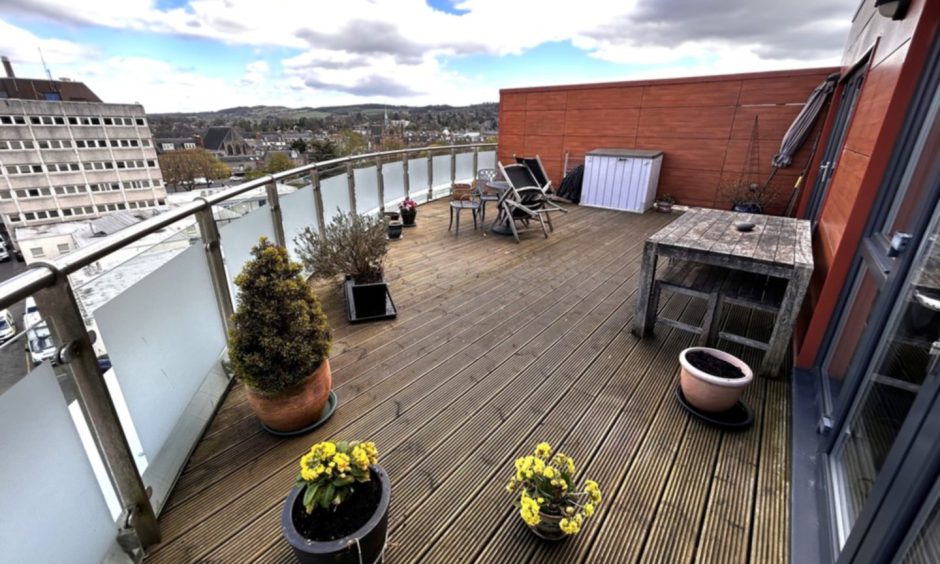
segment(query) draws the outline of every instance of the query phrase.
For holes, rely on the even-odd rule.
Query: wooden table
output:
[[[781,364],[787,351],[794,324],[809,284],[813,268],[813,256],[811,244],[811,227],[809,221],[783,217],[742,213],[712,209],[692,208],[674,221],[648,238],[645,244],[633,332],[640,338],[652,334],[657,312],[650,307],[658,257],[665,256],[782,278],[788,281],[782,304],[765,355],[758,373],[764,375],[774,374]],[[735,224],[742,221],[754,223],[756,227],[750,232],[737,231]]]

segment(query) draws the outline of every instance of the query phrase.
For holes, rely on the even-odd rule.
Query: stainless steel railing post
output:
[[[456,180],[456,154],[455,149],[450,149],[450,180],[451,185],[452,187]]]
[[[402,157],[403,171],[403,178],[404,194],[405,198],[410,198],[410,189],[409,166],[409,161],[407,153],[403,153]]]
[[[475,180],[477,176],[479,160],[479,147],[474,146],[472,156],[472,166],[473,174],[472,178]]]
[[[379,211],[380,215],[384,215],[385,211],[385,196],[384,187],[383,164],[380,157],[376,159],[376,185],[378,194],[379,206]]]
[[[100,369],[79,307],[66,275],[58,271],[55,282],[35,293],[36,302],[53,335],[61,345],[58,355],[61,363],[66,366],[77,391],[79,401],[93,439],[124,512],[121,518],[119,536],[134,535],[144,548],[160,542],[161,536],[158,522],[122,427],[110,394]]]
[[[276,181],[273,180],[266,185],[267,198],[272,220],[274,226],[275,240],[277,246],[286,247],[286,240],[283,223],[278,191]]]
[[[213,215],[211,206],[207,206],[204,210],[197,212],[196,216],[205,250],[214,292],[222,321],[227,336],[232,329],[233,302],[222,253],[221,240],[219,230]]]
[[[428,186],[428,190],[427,201],[430,202],[433,198],[433,188],[434,184],[433,171],[433,159],[432,152],[428,149],[427,160],[427,168]]]
[[[318,228],[322,237],[325,233],[325,216],[322,196],[319,172],[316,168],[310,171],[310,175],[314,196],[314,205],[317,218]]]
[[[349,201],[351,213],[357,213],[357,206],[355,190],[355,179],[353,166],[351,161],[346,163],[346,169]]]

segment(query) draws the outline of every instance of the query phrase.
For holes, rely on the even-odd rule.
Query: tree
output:
[[[196,178],[203,178],[210,180],[226,178],[231,175],[231,170],[214,155],[205,149],[198,148],[184,150],[170,151],[159,156],[159,164],[165,182],[175,185],[183,183],[192,185]]]
[[[267,158],[264,170],[267,174],[272,174],[290,169],[295,167],[294,162],[284,153],[273,153]]]
[[[339,151],[335,143],[327,138],[322,140],[314,139],[309,142],[308,155],[309,162],[320,162],[334,159],[339,157]]]
[[[389,151],[398,150],[406,148],[406,144],[402,138],[395,136],[391,137],[383,137],[381,145],[383,151]]]
[[[344,129],[339,132],[338,148],[340,156],[349,156],[364,153],[368,148],[368,142],[364,135],[349,129]]]
[[[296,139],[290,143],[290,149],[294,150],[301,154],[305,154],[307,150],[308,146],[304,140],[300,139]]]

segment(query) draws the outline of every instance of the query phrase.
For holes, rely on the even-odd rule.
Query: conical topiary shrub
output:
[[[229,355],[235,376],[247,387],[250,403],[267,428],[277,432],[290,432],[302,429],[318,421],[329,398],[331,387],[331,376],[328,359],[331,340],[329,325],[315,293],[300,275],[302,268],[300,264],[290,261],[286,249],[276,246],[263,237],[252,250],[252,256],[235,280],[240,292],[229,338]]]

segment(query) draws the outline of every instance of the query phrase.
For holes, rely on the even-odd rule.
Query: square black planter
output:
[[[353,323],[391,319],[397,317],[397,311],[388,289],[387,283],[383,281],[375,283],[358,284],[350,276],[344,281],[344,291],[348,320]]]

